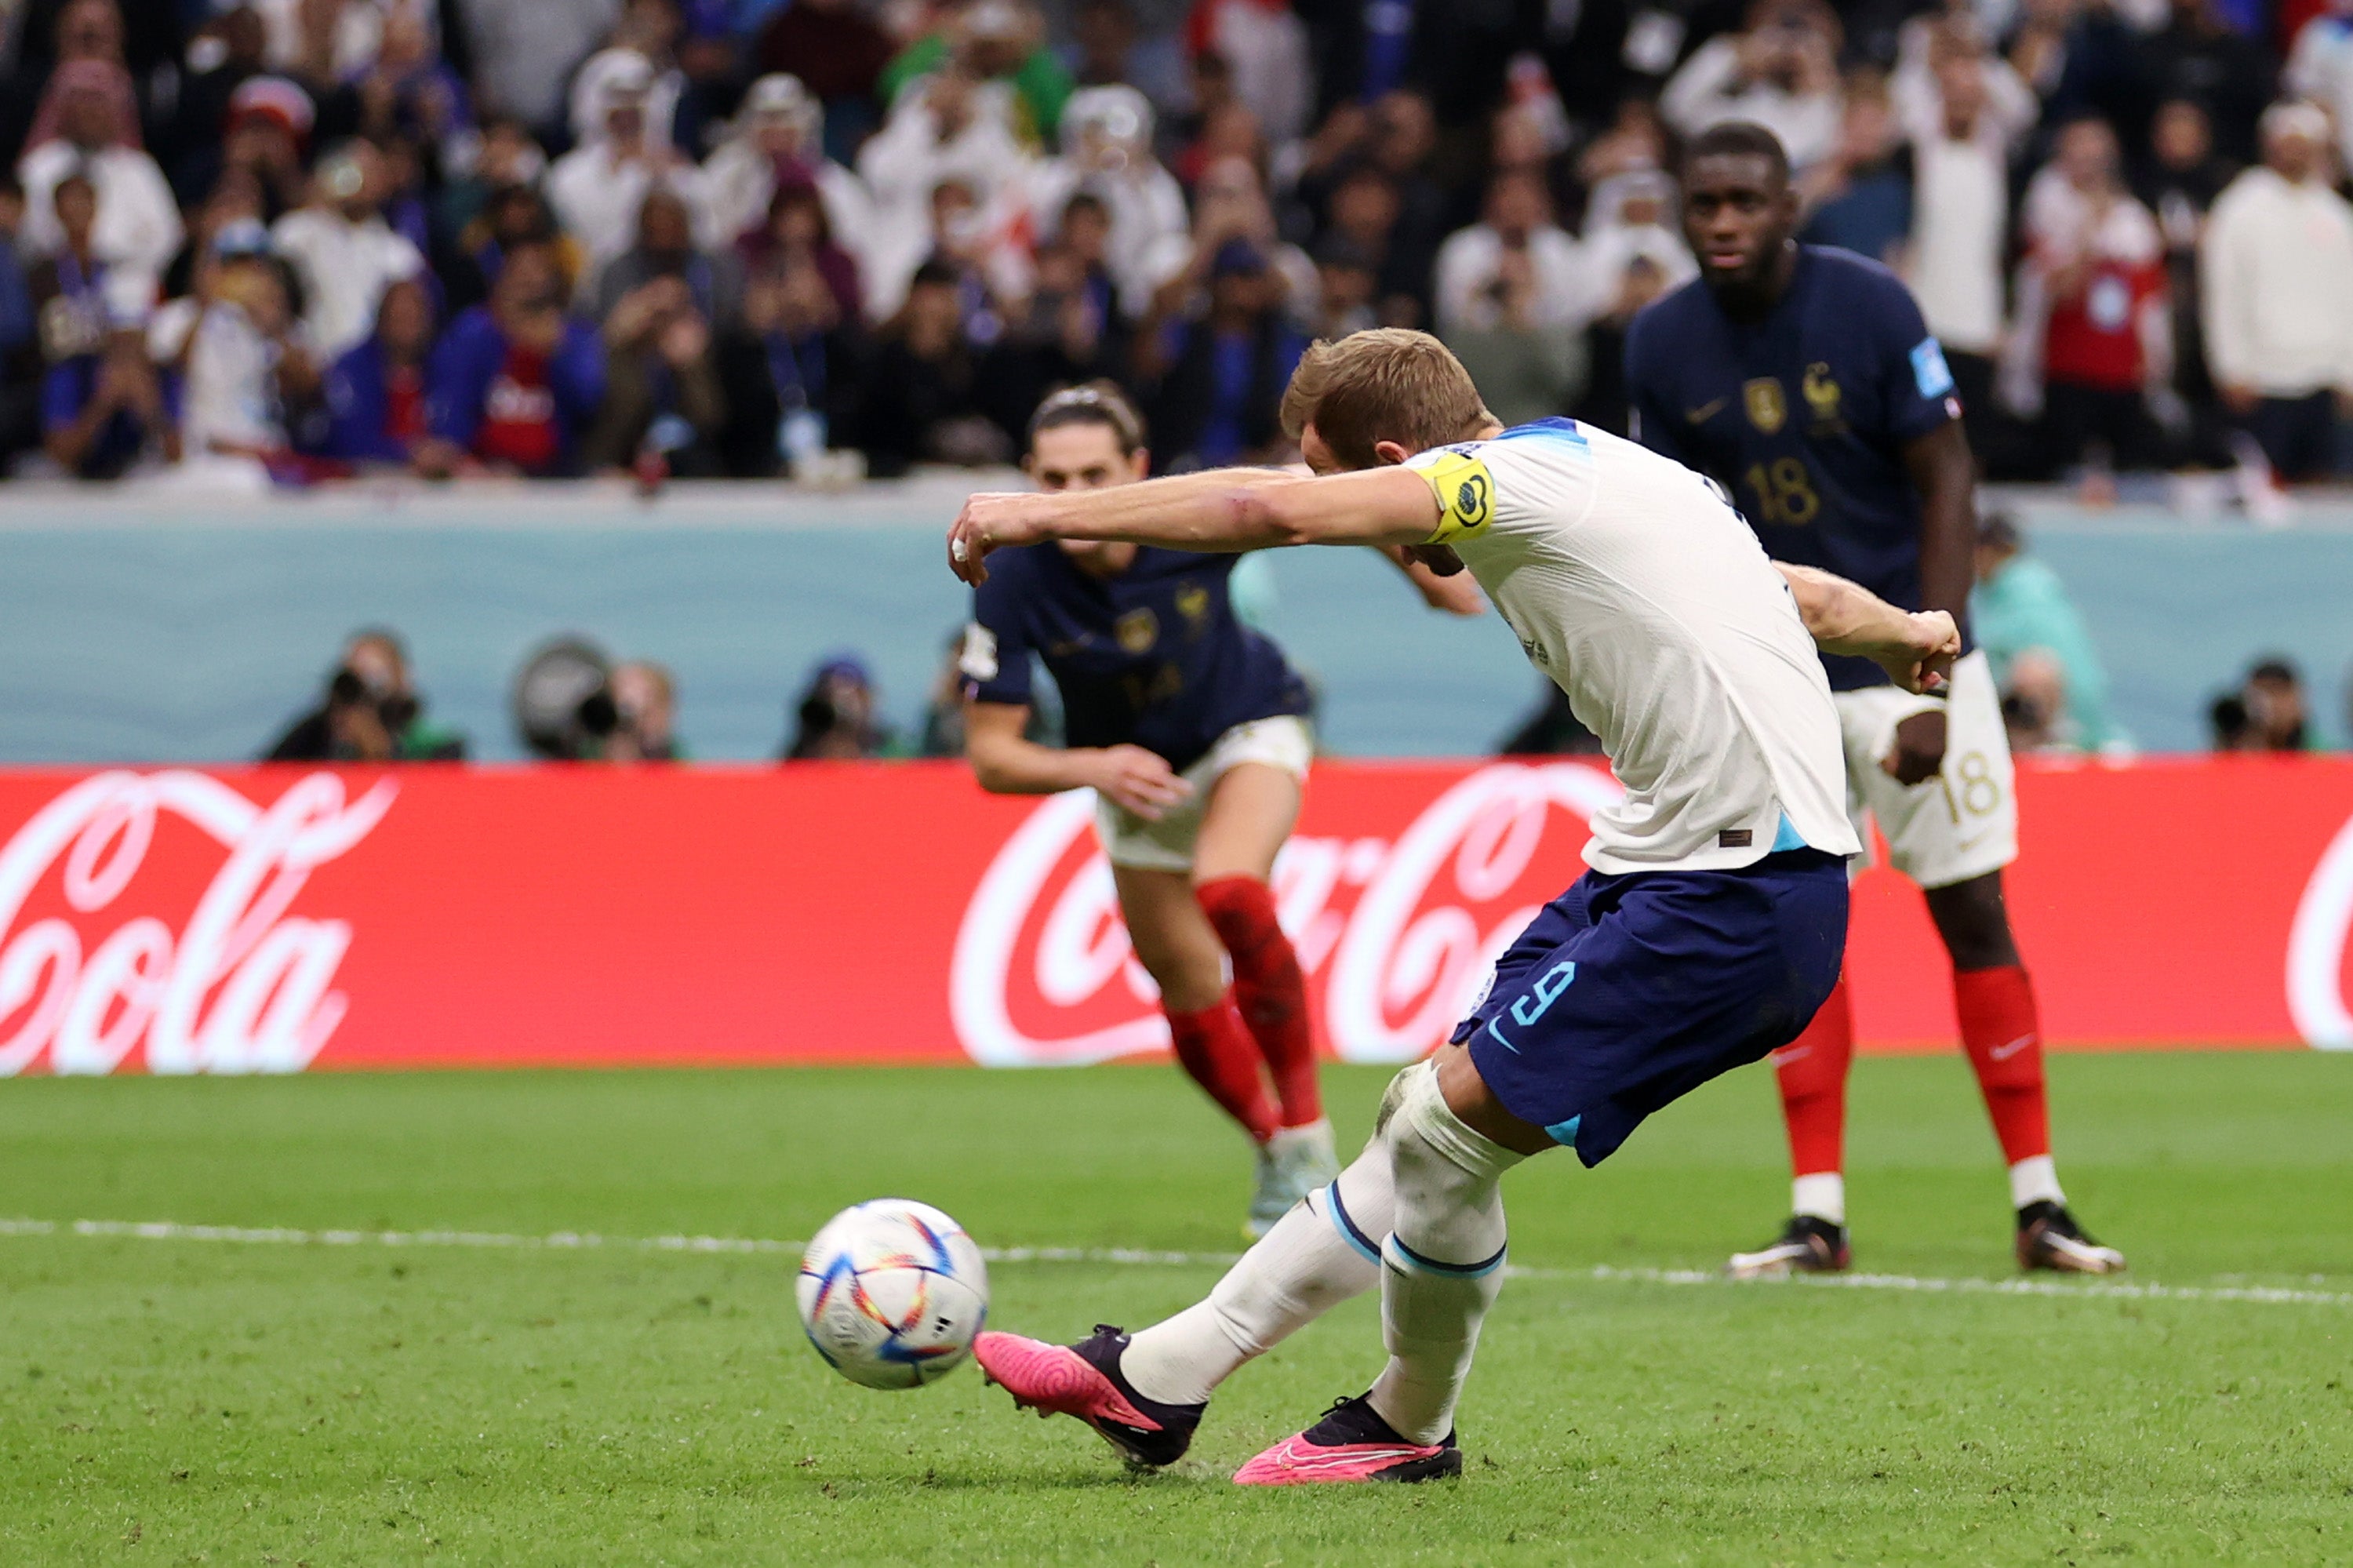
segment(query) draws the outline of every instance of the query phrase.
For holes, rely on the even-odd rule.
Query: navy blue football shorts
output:
[[[1615,1151],[1646,1117],[1728,1069],[1756,1061],[1796,1038],[1828,997],[1840,974],[1848,919],[1848,881],[1844,860],[1810,848],[1775,853],[1741,870],[1586,874],[1537,915],[1498,960],[1493,983],[1474,1013],[1457,1027],[1452,1041],[1468,1044],[1480,1075],[1507,1111],[1549,1132],[1590,1168]]]

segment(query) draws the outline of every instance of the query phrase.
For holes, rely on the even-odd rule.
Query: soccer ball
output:
[[[801,1321],[813,1346],[828,1363],[855,1383],[880,1389],[908,1389],[936,1380],[963,1361],[985,1324],[987,1301],[987,1268],[978,1248],[958,1224],[938,1209],[907,1200],[881,1199],[853,1205],[825,1224],[804,1255],[797,1291]]]

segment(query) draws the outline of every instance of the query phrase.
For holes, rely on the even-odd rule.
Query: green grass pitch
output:
[[[1510,1179],[1514,1278],[1492,1318],[1462,1413],[1466,1476],[1434,1487],[1244,1492],[1225,1480],[1239,1461],[1367,1383],[1378,1361],[1376,1306],[1356,1301],[1232,1381],[1182,1466],[1134,1480],[1076,1424],[1020,1418],[968,1368],[920,1393],[877,1394],[839,1381],[802,1342],[792,1310],[793,1255],[631,1245],[662,1234],[803,1238],[840,1204],[888,1193],[937,1202],[988,1245],[1230,1252],[1246,1191],[1246,1151],[1173,1070],[646,1073],[21,1082],[0,1085],[0,1216],[54,1223],[0,1234],[0,1563],[1353,1563],[2346,1562],[2353,1559],[2353,1056],[2222,1054],[2057,1058],[2052,1065],[2063,1176],[2085,1223],[2131,1254],[2134,1282],[2197,1288],[2180,1296],[1689,1284],[1593,1272],[1709,1267],[1777,1223],[1787,1192],[1768,1078],[1751,1068],[1672,1108],[1598,1172],[1553,1155]],[[1865,1061],[1855,1075],[1851,1189],[1860,1269],[1939,1282],[2008,1277],[2008,1216],[2000,1166],[1965,1066],[1954,1057]],[[993,1271],[997,1325],[1070,1338],[1099,1320],[1140,1325],[1198,1297],[1214,1265],[1008,1261]],[[73,1220],[603,1236],[572,1247],[148,1238],[74,1232]],[[1338,1070],[1330,1085],[1344,1140],[1361,1139],[1385,1075]]]

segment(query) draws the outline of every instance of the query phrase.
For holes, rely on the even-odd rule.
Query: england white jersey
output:
[[[1601,873],[1736,868],[1799,844],[1843,857],[1861,850],[1848,818],[1841,726],[1816,650],[1788,587],[1744,522],[1703,476],[1644,448],[1565,419],[1547,419],[1483,440],[1435,449],[1409,460],[1439,497],[1442,522],[1428,542],[1454,547],[1500,611],[1533,663],[1563,689],[1577,717],[1599,737],[1627,792],[1623,802],[1594,814],[1586,861]]]

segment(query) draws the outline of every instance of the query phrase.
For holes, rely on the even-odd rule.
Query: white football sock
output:
[[[2064,1205],[2065,1199],[2056,1176],[2054,1161],[2050,1155],[2042,1155],[2021,1160],[2008,1168],[2013,1207],[2020,1210],[2036,1202],[2048,1202]]]
[[[1379,1279],[1378,1246],[1393,1224],[1393,1192],[1389,1151],[1382,1136],[1401,1095],[1406,1074],[1400,1074],[1384,1100],[1372,1140],[1335,1181],[1292,1209],[1226,1273],[1203,1301],[1132,1336],[1119,1365],[1138,1393],[1161,1403],[1186,1404],[1204,1402],[1223,1379],[1331,1308],[1372,1287]]]
[[[1451,1430],[1456,1402],[1472,1361],[1482,1319],[1501,1287],[1507,1231],[1498,1182],[1503,1172],[1525,1159],[1468,1128],[1446,1107],[1431,1064],[1416,1069],[1387,1134],[1395,1187],[1395,1220],[1382,1254],[1383,1339],[1390,1359],[1367,1396],[1375,1411],[1409,1442],[1436,1444]]]
[[[1842,1174],[1835,1172],[1798,1176],[1793,1182],[1792,1213],[1797,1215],[1813,1217],[1842,1227],[1847,1220]]]

